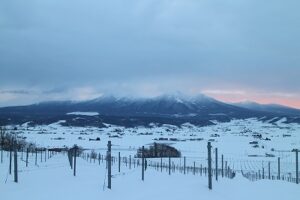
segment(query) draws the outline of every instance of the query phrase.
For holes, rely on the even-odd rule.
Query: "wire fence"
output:
[[[193,175],[196,177],[203,177],[208,178],[208,182],[222,178],[234,179],[238,172],[251,181],[266,180],[279,181],[277,180],[299,183],[298,153],[297,149],[293,151],[281,153],[281,157],[255,158],[250,158],[234,157],[234,155],[225,156],[215,148],[208,152],[202,151],[199,156],[163,157],[137,157],[138,148],[122,148],[112,145],[111,148],[105,147],[94,149],[87,148],[83,149],[76,146],[72,148],[55,148],[51,149],[43,148],[34,148],[16,149],[12,142],[12,146],[9,151],[0,148],[0,163],[4,163],[4,158],[7,158],[9,166],[5,181],[7,181],[8,176],[13,174],[15,182],[18,182],[18,173],[29,172],[40,170],[52,169],[65,167],[65,165],[58,163],[52,166],[42,165],[40,164],[45,163],[55,155],[60,154],[67,157],[74,176],[76,176],[76,159],[80,158],[86,161],[86,165],[94,164],[105,165],[105,178],[104,182],[107,186],[111,178],[116,178],[122,175],[128,175],[138,170],[142,170],[142,181],[146,180],[144,176],[148,169],[153,169],[159,173],[166,173],[170,175],[177,173],[188,175]],[[24,164],[25,168],[18,169],[18,161]],[[108,172],[111,166],[115,166],[116,170]]]

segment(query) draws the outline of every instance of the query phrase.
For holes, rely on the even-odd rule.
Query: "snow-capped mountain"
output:
[[[60,120],[65,120],[67,125],[76,125],[81,126],[85,125],[100,126],[104,123],[108,123],[128,126],[147,125],[151,123],[164,124],[170,124],[179,125],[187,122],[198,125],[205,125],[212,124],[212,120],[225,121],[229,121],[233,119],[252,118],[250,117],[263,118],[261,117],[269,118],[277,116],[284,117],[289,117],[294,109],[285,107],[285,111],[282,106],[277,112],[276,107],[272,107],[273,110],[260,109],[250,106],[233,105],[224,103],[204,95],[199,95],[190,97],[180,94],[173,94],[169,95],[164,95],[152,98],[143,98],[104,96],[92,100],[79,102],[66,101],[58,102],[46,102],[25,106],[21,106],[0,108],[0,119],[2,124],[23,123],[30,121],[34,124],[51,123]],[[99,115],[82,115],[83,112],[99,113]],[[78,113],[81,112],[79,115],[67,113]],[[300,112],[299,115],[292,115],[293,117],[300,116]]]

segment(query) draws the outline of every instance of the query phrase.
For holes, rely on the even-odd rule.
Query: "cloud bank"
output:
[[[138,95],[151,96],[172,91],[180,91],[191,94],[202,92],[227,101],[235,101],[247,99],[263,102],[277,102],[300,107],[300,68],[299,53],[300,47],[299,8],[300,2],[292,0],[285,1],[275,0],[260,1],[256,0],[231,1],[213,0],[147,0],[143,1],[133,0],[124,1],[118,0],[107,1],[101,0],[84,1],[80,0],[26,0],[1,0],[0,8],[0,106],[32,103],[37,101],[57,99],[87,99],[106,93],[125,95]]]

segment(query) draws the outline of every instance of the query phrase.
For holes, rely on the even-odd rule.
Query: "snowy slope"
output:
[[[107,189],[107,184],[105,164],[90,163],[78,158],[77,167],[77,176],[73,177],[72,172],[68,163],[66,156],[60,155],[56,155],[46,162],[40,163],[38,167],[31,164],[26,168],[24,163],[20,165],[19,184],[14,183],[11,176],[7,176],[7,182],[5,183],[4,178],[7,171],[7,159],[0,166],[0,174],[1,180],[0,184],[2,200],[18,200],[26,198],[32,200],[79,200],[86,199],[90,200],[103,199],[118,200],[122,199],[127,200],[154,200],[180,200],[187,199],[192,200],[196,199],[223,200],[263,200],[267,199],[278,200],[286,199],[291,200],[297,200],[300,195],[299,185],[280,181],[270,181],[266,180],[253,183],[243,178],[239,173],[235,179],[221,179],[217,182],[213,181],[213,191],[208,190],[206,177],[191,174],[185,175],[176,173],[170,175],[166,172],[156,171],[150,168],[145,172],[145,182],[141,181],[141,168],[133,168],[130,170],[122,165],[122,173],[117,173],[117,165],[113,166],[112,190]]]

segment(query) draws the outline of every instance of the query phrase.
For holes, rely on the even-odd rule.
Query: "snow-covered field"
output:
[[[262,168],[266,169],[269,161],[271,165],[271,174],[277,176],[277,157],[281,157],[281,174],[287,176],[295,176],[295,153],[290,151],[300,147],[300,124],[285,124],[283,119],[276,123],[261,122],[255,119],[236,120],[226,123],[217,123],[213,126],[199,127],[188,124],[178,127],[167,125],[160,127],[154,125],[150,128],[141,127],[135,128],[126,128],[109,125],[105,128],[87,127],[62,127],[59,122],[46,126],[31,127],[26,124],[17,127],[17,135],[42,147],[70,147],[76,144],[87,149],[87,153],[93,150],[104,155],[107,149],[107,141],[112,140],[112,153],[115,157],[119,151],[122,156],[135,156],[137,148],[157,142],[168,143],[180,150],[187,161],[187,165],[191,166],[195,162],[197,166],[207,166],[207,142],[211,140],[213,148],[218,148],[219,158],[223,155],[229,166],[237,172],[237,176],[233,179],[222,179],[213,184],[213,191],[208,191],[207,186],[207,178],[191,174],[185,175],[175,173],[170,176],[166,172],[162,173],[149,168],[146,173],[145,183],[140,180],[141,170],[137,168],[129,170],[125,168],[120,175],[113,168],[113,189],[110,191],[105,188],[106,166],[87,162],[78,158],[78,177],[73,177],[67,160],[67,156],[57,155],[45,163],[40,163],[39,167],[32,165],[27,168],[20,166],[20,183],[14,184],[10,175],[8,181],[3,183],[7,176],[7,157],[5,163],[0,165],[0,188],[4,188],[4,199],[18,199],[25,195],[30,199],[92,199],[153,199],[231,199],[298,199],[300,194],[299,185],[283,181],[275,181],[263,180],[255,182],[251,182],[243,177],[240,172],[256,172]],[[183,158],[171,160],[177,165],[182,165]]]
[[[235,120],[228,123],[217,123],[213,126],[199,127],[187,124],[179,128],[174,126],[168,125],[161,127],[143,128],[145,127],[130,128],[119,127],[107,124],[107,128],[84,127],[65,127],[60,125],[60,122],[46,126],[29,127],[25,124],[18,128],[17,134],[29,141],[33,142],[42,147],[61,147],[65,146],[70,147],[76,144],[84,148],[100,150],[106,151],[108,139],[112,141],[114,153],[118,151],[122,151],[122,155],[134,155],[139,147],[148,145],[154,142],[168,143],[180,150],[183,156],[187,157],[187,162],[201,162],[205,161],[207,153],[207,141],[212,141],[213,148],[218,148],[219,154],[223,154],[231,167],[237,170],[256,170],[260,169],[270,161],[276,165],[277,157],[281,157],[282,169],[291,172],[294,168],[295,156],[291,150],[300,147],[300,124],[285,124],[283,119],[274,124],[259,121],[255,119],[250,119],[246,120]],[[98,138],[101,141],[93,141]]]
[[[112,190],[107,189],[106,167],[104,163],[91,163],[82,159],[78,159],[77,166],[77,177],[73,176],[66,156],[59,154],[42,163],[38,163],[39,166],[34,166],[33,156],[30,160],[29,166],[27,169],[24,162],[19,162],[19,183],[13,183],[13,176],[8,176],[8,157],[6,157],[5,162],[0,165],[0,174],[1,180],[0,184],[2,200],[17,200],[21,199],[40,200],[79,200],[86,199],[91,200],[102,199],[121,200],[119,199],[141,200],[164,200],[168,199],[177,200],[189,199],[230,200],[264,199],[281,200],[283,199],[294,200],[298,199],[300,194],[299,185],[281,181],[270,181],[266,180],[254,182],[251,182],[244,178],[238,173],[234,179],[221,179],[217,182],[213,181],[213,190],[208,190],[207,185],[207,177],[189,174],[185,175],[177,173],[169,175],[166,171],[160,172],[149,167],[145,173],[145,178],[144,183],[141,179],[141,167],[133,168],[130,170],[122,164],[122,173],[117,173],[117,165],[113,166]]]

